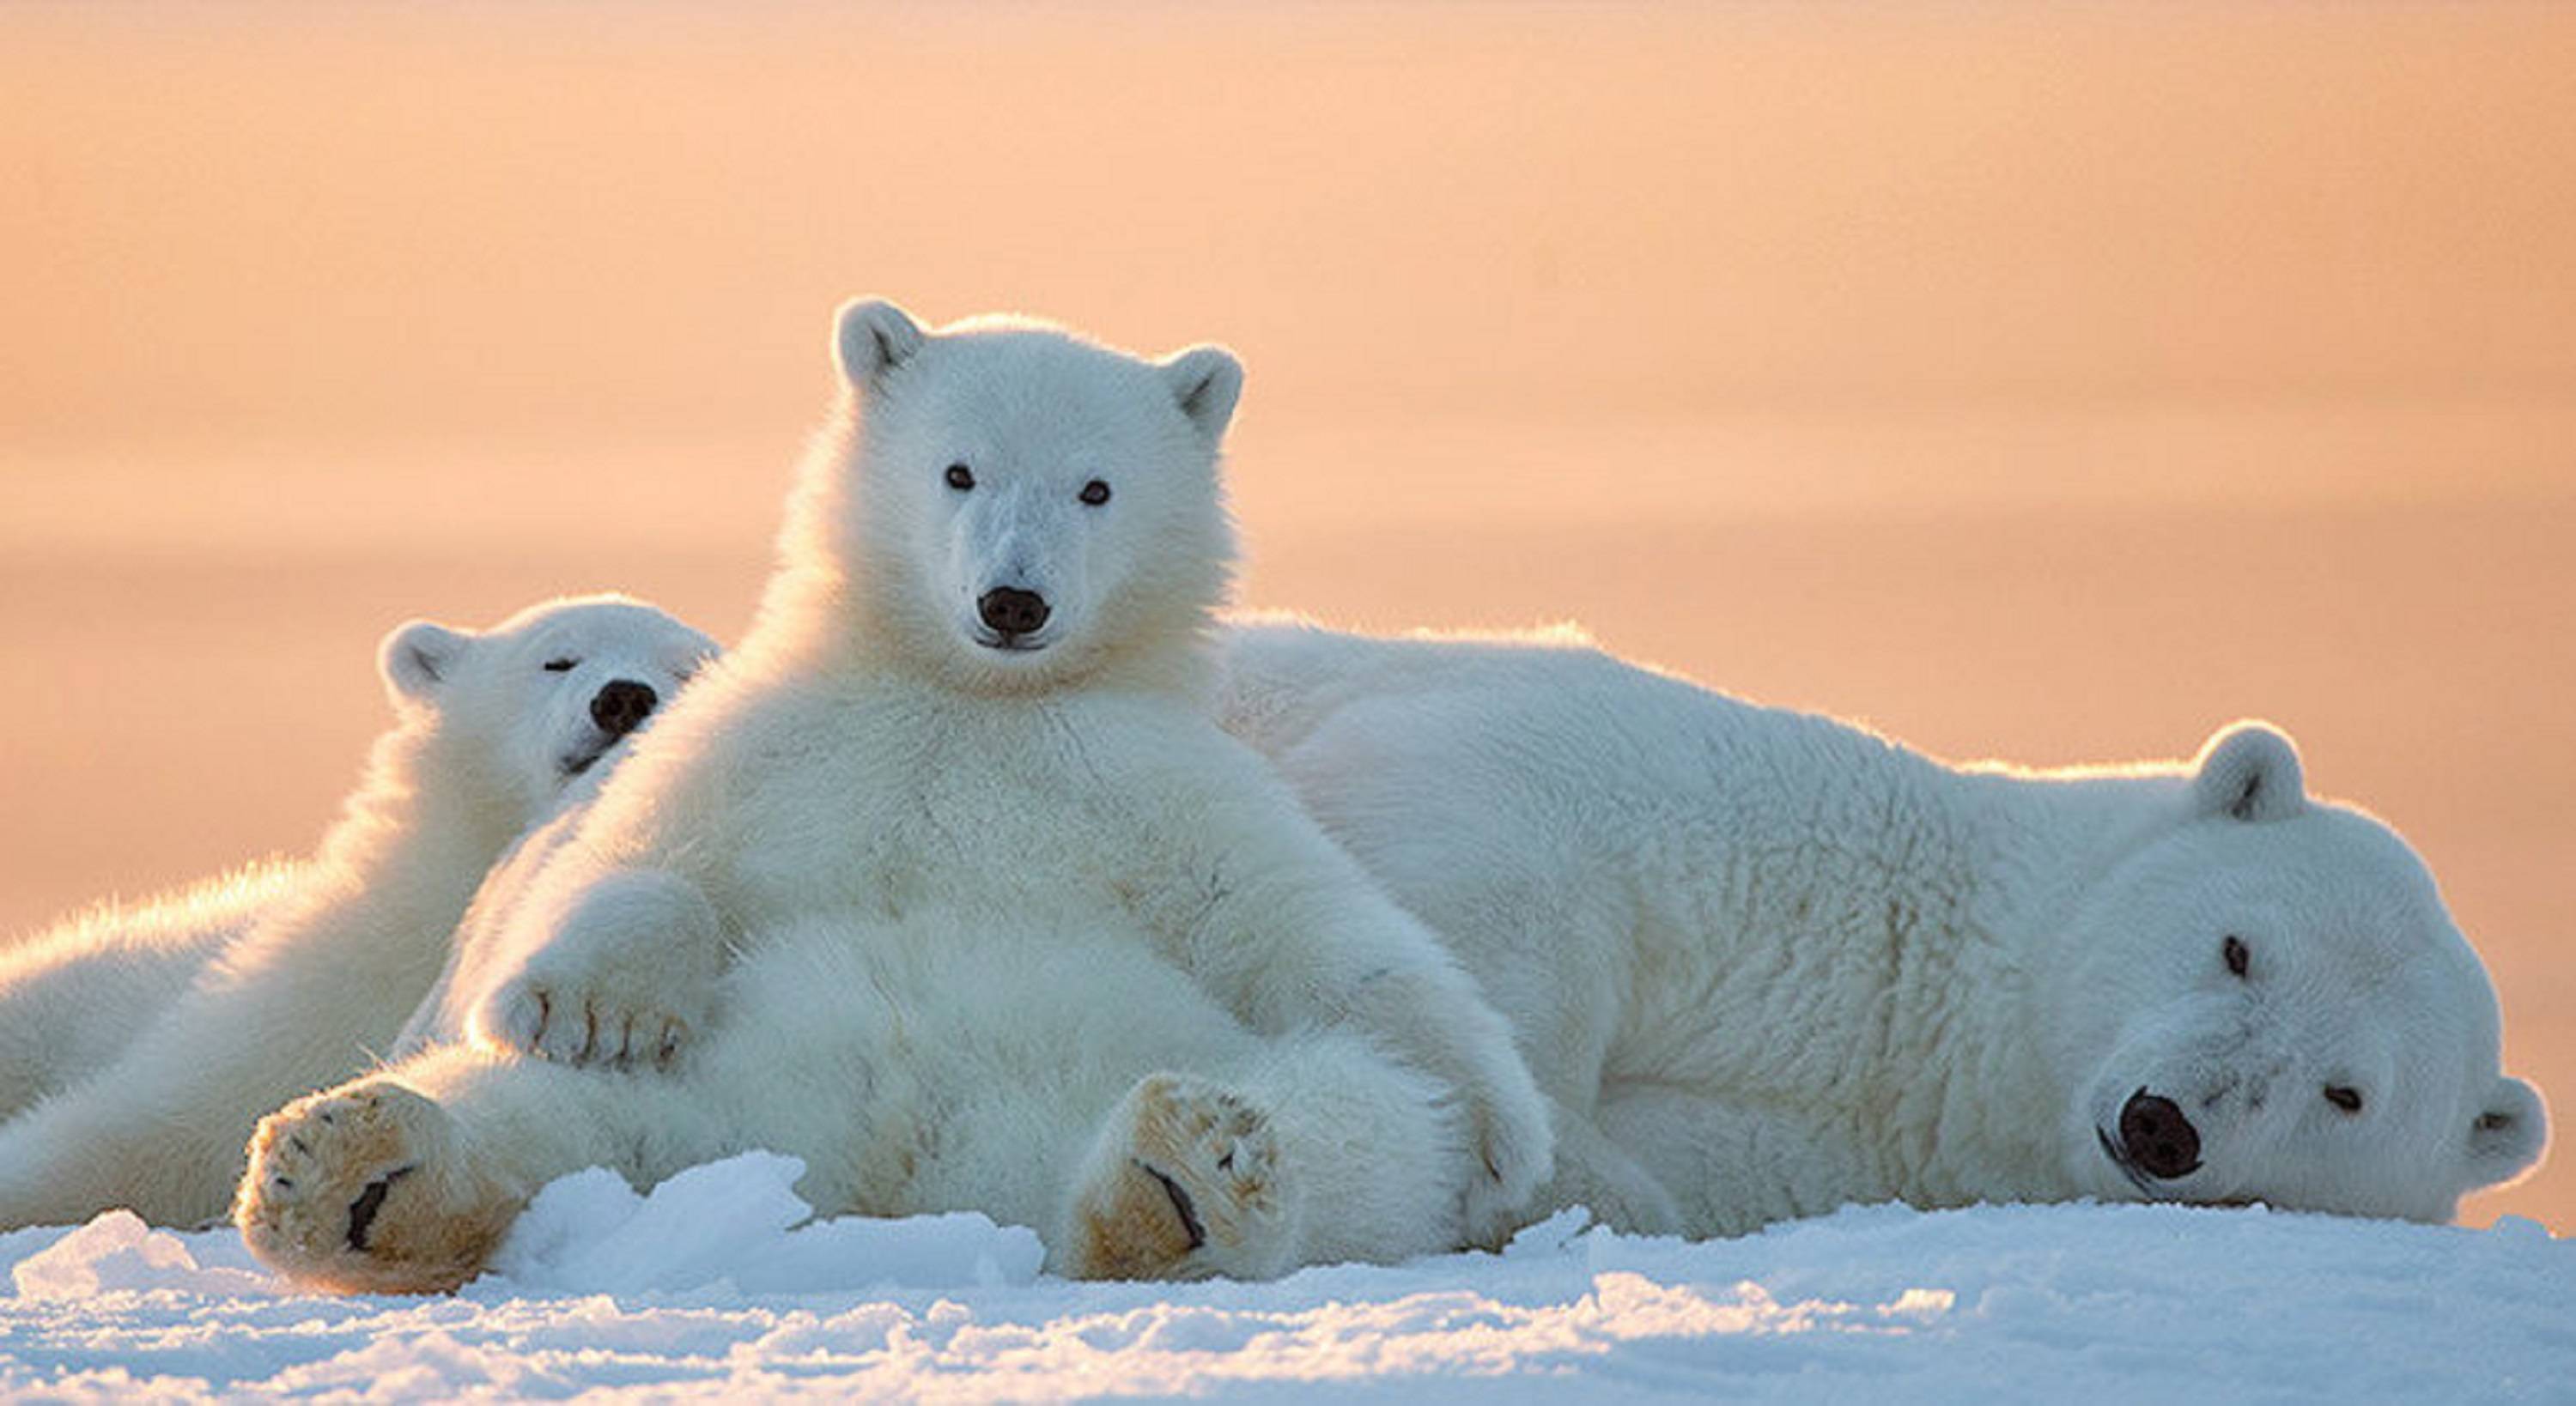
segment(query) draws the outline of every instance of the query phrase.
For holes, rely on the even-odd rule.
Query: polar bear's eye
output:
[[[2358,1114],[2363,1108],[2363,1097],[2359,1091],[2347,1086],[2326,1086],[2323,1091],[2325,1099],[2346,1114]]]
[[[1078,494],[1079,502],[1089,506],[1102,506],[1111,499],[1111,488],[1104,480],[1094,479],[1087,482]]]
[[[567,672],[576,667],[578,660],[568,657],[563,657],[550,660],[543,664],[542,668],[548,672]]]
[[[962,492],[971,490],[975,485],[975,478],[968,466],[963,463],[952,463],[945,471],[944,480],[950,488]]]
[[[2250,961],[2250,953],[2245,943],[2238,937],[2231,935],[2224,939],[2222,946],[2222,957],[2225,965],[2230,973],[2240,978],[2248,976]]]

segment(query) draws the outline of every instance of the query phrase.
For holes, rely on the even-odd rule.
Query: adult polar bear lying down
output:
[[[625,739],[714,651],[713,641],[663,612],[620,596],[545,601],[483,632],[414,621],[387,635],[378,663],[397,721],[373,746],[365,775],[313,856],[132,910],[93,913],[0,962],[0,1063],[10,1091],[44,1096],[0,1126],[0,1226],[69,1221],[121,1204],[163,1224],[196,1224],[223,1215],[245,1162],[243,1148],[258,1118],[293,1096],[353,1075],[386,1051],[437,973],[471,894],[511,844],[612,766]]]
[[[1745,704],[1563,642],[1370,638],[1249,621],[1229,643],[1225,725],[1271,758],[1326,829],[1444,938],[1509,1018],[1560,1119],[1554,1205],[1585,1203],[1623,1228],[1723,1235],[1856,1201],[2131,1199],[2232,1202],[2439,1221],[2470,1191],[2516,1177],[2541,1154],[2545,1116],[2532,1087],[2499,1074],[2499,1012],[2486,974],[2405,841],[2366,813],[2306,796],[2293,744],[2260,724],[2223,730],[2190,765],[2044,774],[1944,766],[1838,721]]]
[[[256,1254],[304,1282],[343,1288],[438,1290],[471,1276],[537,1184],[593,1163],[645,1180],[748,1146],[802,1155],[807,1200],[828,1213],[977,1209],[1038,1227],[1057,1269],[1080,1275],[1269,1275],[1306,1260],[1403,1257],[1498,1231],[1549,1172],[1549,1115],[1502,1022],[1441,947],[1318,831],[1262,761],[1213,725],[1210,625],[1232,558],[1214,463],[1241,384],[1234,360],[1208,347],[1150,364],[1038,326],[989,322],[928,335],[890,304],[845,309],[837,342],[853,412],[807,463],[783,534],[782,566],[746,639],[669,710],[514,904],[512,923],[541,925],[526,968],[475,1010],[485,1031],[574,1060],[627,1061],[677,1027],[699,1032],[669,1075],[577,1068],[448,1044],[264,1121],[235,1214]]]

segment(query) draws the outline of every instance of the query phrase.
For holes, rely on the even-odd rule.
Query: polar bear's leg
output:
[[[224,1215],[243,1166],[243,1149],[258,1118],[289,1099],[347,1078],[368,1066],[397,1030],[418,982],[396,959],[345,943],[320,952],[300,943],[257,955],[232,970],[214,972],[160,1013],[111,1065],[0,1127],[0,1226],[76,1221],[113,1206],[127,1206],[155,1224],[194,1226]]]
[[[1305,1199],[1294,1251],[1295,1264],[1395,1260],[1458,1249],[1467,1241],[1466,1207],[1473,1187],[1483,1180],[1474,1167],[1472,1118],[1453,1086],[1383,1054],[1373,1041],[1351,1032],[1331,1031],[1281,1039],[1239,1077],[1248,1094],[1268,1108],[1281,1142],[1285,1169]]]
[[[534,1191],[557,1176],[598,1164],[647,1181],[730,1150],[681,1083],[578,1071],[451,1046],[438,1048],[392,1069],[299,1100],[259,1122],[233,1215],[255,1256],[296,1281],[341,1292],[444,1292],[476,1276]]]
[[[1827,1212],[1851,1201],[1884,1199],[1883,1178],[1872,1176],[1858,1149],[1831,1137],[1813,1116],[1719,1100],[1670,1085],[1613,1085],[1606,1092],[1594,1115],[1601,1133],[1670,1191],[1680,1210],[1683,1233],[1696,1237],[1743,1235],[1775,1221]]]
[[[1554,1176],[1532,1209],[1551,1210],[1575,1206],[1586,1207],[1599,1223],[1626,1234],[1669,1235],[1682,1233],[1685,1219],[1673,1194],[1629,1152],[1604,1134],[1590,1116],[1559,1102],[1555,1104],[1556,1158]]]
[[[1056,1257],[1066,1274],[1089,1278],[1273,1277],[1301,1264],[1359,1259],[1388,1260],[1458,1248],[1462,1238],[1464,1121],[1441,1084],[1384,1057],[1355,1035],[1328,1031],[1283,1039],[1217,1078],[1166,1072],[1142,1079],[1109,1115],[1076,1186]]]

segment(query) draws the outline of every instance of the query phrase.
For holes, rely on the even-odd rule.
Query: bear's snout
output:
[[[637,681],[620,679],[609,682],[591,699],[590,712],[595,725],[612,737],[623,736],[642,724],[650,715],[658,703],[658,695],[652,687]]]
[[[1052,612],[1044,597],[1035,592],[1011,587],[998,587],[984,593],[977,601],[979,615],[985,625],[1004,636],[1017,636],[1032,633],[1043,626]]]
[[[2199,1168],[2200,1137],[2177,1103],[2141,1088],[2125,1103],[2119,1118],[2120,1143],[2130,1163],[2150,1177],[2168,1180],[2186,1176]]]

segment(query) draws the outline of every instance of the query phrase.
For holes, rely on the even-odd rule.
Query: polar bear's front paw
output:
[[[628,1068],[670,1068],[694,1034],[708,1027],[713,1002],[702,993],[648,991],[627,980],[592,984],[565,973],[533,970],[503,983],[485,1001],[468,1026],[475,1035],[526,1055],[575,1066],[600,1065]]]
[[[636,869],[606,877],[582,892],[548,938],[514,975],[491,990],[468,1020],[469,1034],[524,1054],[566,1064],[669,1068],[692,1037],[708,1028],[714,1015],[724,950],[716,914],[699,889],[685,878],[663,871]]]
[[[1072,1277],[1098,1279],[1268,1278],[1285,1271],[1293,1249],[1277,1139],[1266,1117],[1239,1096],[1206,1080],[1159,1073],[1142,1080],[1112,1115],[1091,1172],[1076,1199],[1066,1268]]]
[[[1501,1058],[1490,1062],[1468,1097],[1470,1155],[1477,1159],[1464,1194],[1464,1225],[1471,1246],[1498,1250],[1523,1221],[1522,1212],[1554,1172],[1554,1136],[1548,1106],[1516,1053],[1507,1051]]]
[[[520,1208],[522,1199],[472,1165],[451,1114],[425,1097],[387,1081],[364,1081],[303,1098],[261,1121],[251,1143],[249,1167],[236,1197],[233,1217],[253,1255],[291,1280],[336,1292],[438,1293],[457,1288],[479,1272]]]

